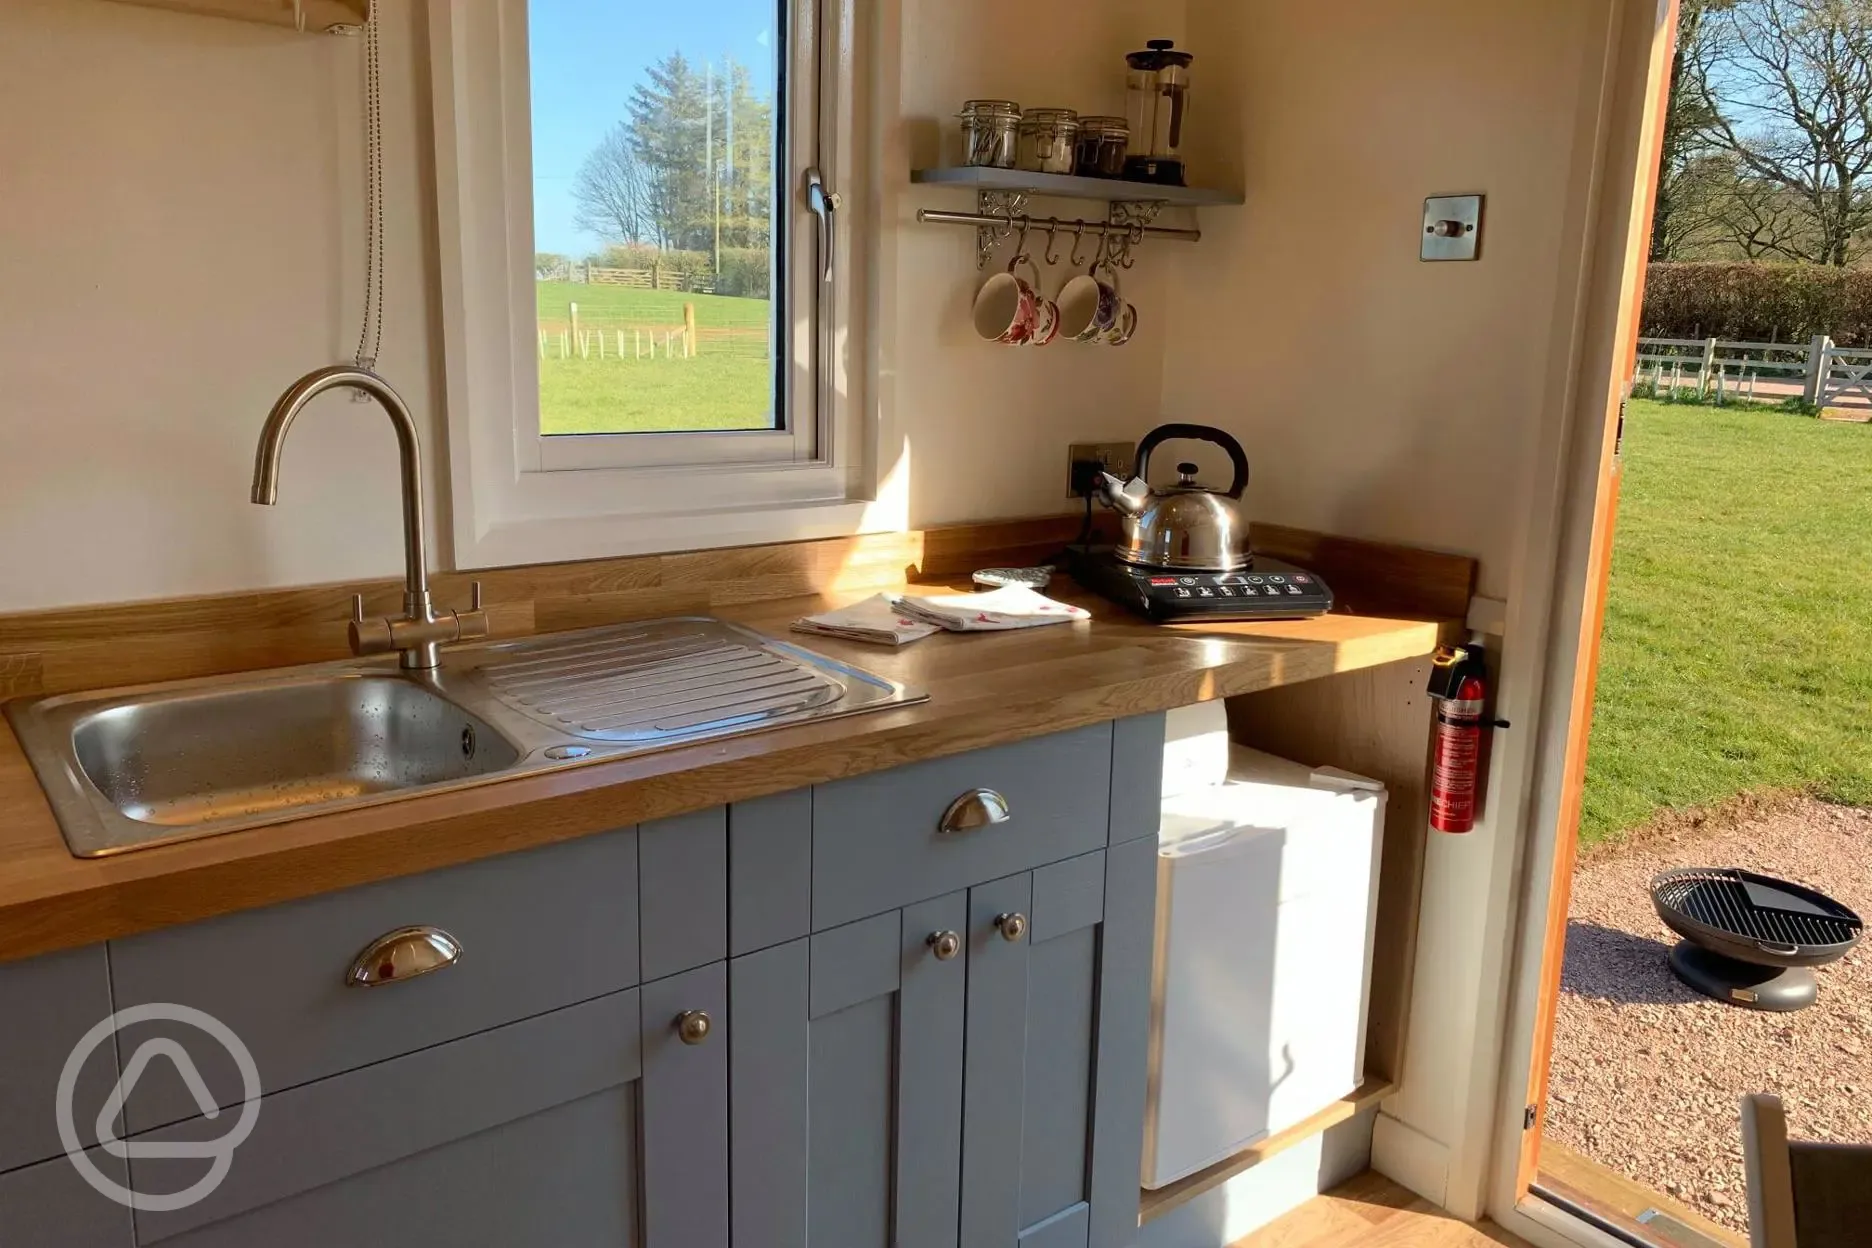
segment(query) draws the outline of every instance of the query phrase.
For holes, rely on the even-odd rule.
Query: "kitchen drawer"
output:
[[[117,1006],[169,1002],[205,1011],[231,1029],[253,1054],[263,1092],[274,1092],[626,988],[638,983],[637,832],[629,829],[112,942],[111,977]],[[460,943],[460,961],[425,975],[372,987],[348,986],[345,974],[362,949],[380,936],[411,925],[433,925]],[[148,1039],[165,1035],[186,1047],[218,1104],[242,1099],[242,1081],[233,1057],[191,1027],[151,1021],[127,1027],[117,1041],[126,1058]],[[140,1131],[196,1115],[200,1107],[179,1078],[138,1080],[124,1110],[130,1131]]]
[[[67,1058],[90,1029],[108,1016],[112,1009],[105,947],[96,945],[0,966],[0,1068],[0,1172],[63,1154],[56,1123],[53,1092]],[[74,1096],[74,1118],[90,1143],[91,1126],[118,1076],[111,1046],[102,1042],[81,1068]],[[0,1246],[12,1242],[1,1232]]]
[[[1104,847],[1108,839],[1113,731],[1108,723],[832,783],[814,790],[812,818],[812,914],[814,931]],[[941,832],[938,825],[952,802],[976,789],[991,790],[1005,798],[1009,818],[967,831]]]
[[[0,1244],[8,1248],[135,1248],[131,1210],[94,1189],[69,1158],[63,1155],[0,1176]],[[91,1165],[109,1181],[127,1187],[128,1177],[125,1161],[98,1148],[84,1154]]]
[[[636,1129],[643,1071],[639,990],[628,990],[266,1097],[251,1120],[251,1133],[236,1146],[224,1180],[194,1202],[176,1209],[139,1209],[136,1214],[138,1244],[198,1248],[407,1248],[423,1245],[640,1245],[642,1150]],[[131,1177],[141,1193],[177,1193],[200,1181],[210,1168],[206,1155],[162,1155],[149,1146],[203,1146],[228,1137],[230,1110],[213,1120],[192,1118],[131,1141],[146,1147],[130,1158]]]

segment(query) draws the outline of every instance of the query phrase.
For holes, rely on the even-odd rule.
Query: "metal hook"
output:
[[[1015,254],[1009,265],[1010,271],[1017,262],[1026,256],[1026,248],[1030,219],[1024,215],[1018,219],[1018,234],[1015,250]],[[1015,223],[1010,210],[1010,225]]]
[[[1050,267],[1060,264],[1060,259],[1055,253],[1054,249],[1059,222],[1057,218],[1050,218],[1046,232],[1047,238],[1046,248],[1044,254],[1046,262]]]
[[[1075,222],[1073,247],[1070,256],[1072,266],[1076,269],[1087,263],[1080,255],[1086,224],[1082,217]]]

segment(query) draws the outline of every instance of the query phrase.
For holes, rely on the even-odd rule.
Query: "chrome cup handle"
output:
[[[458,963],[463,948],[456,938],[441,928],[428,925],[415,925],[394,930],[375,939],[354,958],[345,976],[346,986],[367,988],[397,983],[441,970]]]
[[[1011,809],[1007,799],[1000,792],[985,788],[977,788],[959,796],[949,805],[939,820],[938,834],[956,834],[1006,822],[1011,818]]]

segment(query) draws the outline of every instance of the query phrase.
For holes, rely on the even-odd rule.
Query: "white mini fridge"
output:
[[[1385,792],[1372,781],[1329,769],[1317,770],[1235,745],[1229,750],[1228,780],[1164,797],[1160,833],[1155,976],[1143,1187],[1157,1188],[1196,1172],[1316,1113],[1354,1090],[1361,1081]]]

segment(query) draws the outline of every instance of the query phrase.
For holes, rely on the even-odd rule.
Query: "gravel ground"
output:
[[[1742,866],[1816,887],[1865,916],[1872,915],[1872,812],[1799,799],[1743,812],[1739,818],[1679,823],[1582,865],[1575,876],[1546,1120],[1549,1137],[1650,1187],[1668,1193],[1720,1224],[1745,1230],[1746,1203],[1737,1102],[1745,1092],[1774,1092],[1787,1106],[1791,1136],[1817,1140],[1872,1143],[1872,952],[1863,945],[1841,961],[1819,971],[1819,1000],[1813,1007],[1788,1015],[1730,1007],[1692,992],[1673,978],[1664,958],[1675,938],[1655,916],[1646,889],[1656,872],[1678,866]]]

